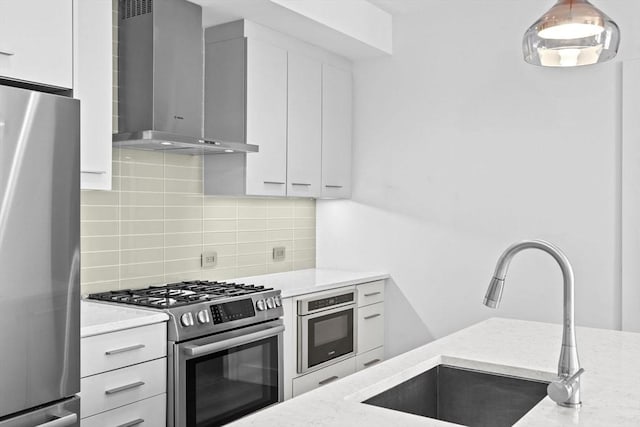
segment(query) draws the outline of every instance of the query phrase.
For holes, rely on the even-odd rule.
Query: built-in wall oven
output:
[[[303,373],[320,368],[355,355],[356,349],[356,299],[355,288],[351,287],[315,295],[311,297],[298,300],[297,306],[298,320],[298,360],[297,367],[298,373]]]

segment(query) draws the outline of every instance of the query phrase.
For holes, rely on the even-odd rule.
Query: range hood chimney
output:
[[[226,142],[205,137],[203,133],[203,61],[204,51],[201,6],[182,0],[119,0],[120,11],[118,61],[119,133],[113,135],[113,147],[158,150],[182,154],[209,154],[239,152],[258,152],[258,146],[239,142]]]

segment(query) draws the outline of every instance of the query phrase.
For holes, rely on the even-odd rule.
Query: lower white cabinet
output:
[[[369,351],[365,353],[359,354],[356,357],[356,370],[359,371],[368,368],[377,364],[384,360],[384,347],[382,346],[375,349]]]
[[[167,386],[166,323],[155,324],[81,338],[81,427],[117,427],[145,425],[156,427],[166,426],[166,392]]]
[[[330,383],[347,376],[356,372],[356,361],[353,357],[340,362],[339,362],[327,367],[293,379],[293,395],[294,397],[316,388]]]
[[[378,303],[367,306],[358,308],[357,349],[358,354],[367,352],[376,348],[384,345],[384,303]]]
[[[89,417],[82,419],[82,427],[104,427],[108,426],[119,427],[140,426],[155,427],[165,425],[166,421],[166,394],[161,394],[153,397]]]

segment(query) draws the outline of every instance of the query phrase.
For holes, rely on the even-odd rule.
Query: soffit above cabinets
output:
[[[203,28],[241,19],[247,19],[270,28],[323,48],[353,60],[383,56],[392,54],[392,15],[366,0],[345,0],[339,1],[309,0],[188,0],[193,3],[201,5],[203,9]]]

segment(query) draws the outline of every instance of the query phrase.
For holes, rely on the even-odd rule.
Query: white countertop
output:
[[[495,318],[480,323],[335,382],[242,419],[233,424],[239,426],[350,426],[365,425],[369,427],[408,426],[435,426],[452,425],[440,421],[364,404],[360,402],[400,383],[441,363],[534,379],[549,380],[555,377],[560,349],[562,331],[560,325]],[[640,334],[587,328],[577,328],[577,341],[581,365],[586,371],[581,378],[581,386],[583,406],[578,410],[560,407],[546,397],[519,421],[515,426],[608,426],[640,426]]]
[[[389,274],[377,272],[357,272],[336,270],[320,269],[306,269],[302,270],[246,277],[234,279],[234,281],[271,287],[282,290],[282,298],[291,297],[326,290],[389,278]]]
[[[81,300],[81,338],[147,325],[166,321],[170,318],[166,313],[135,308]]]

